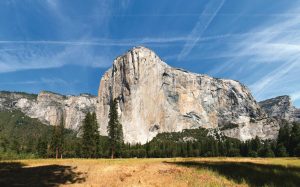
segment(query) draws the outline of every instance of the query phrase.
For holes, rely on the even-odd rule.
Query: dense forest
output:
[[[277,141],[263,141],[257,138],[243,142],[236,139],[226,137],[216,131],[211,131],[203,128],[195,129],[187,129],[181,132],[160,133],[152,140],[144,145],[138,144],[132,145],[123,143],[123,139],[122,126],[116,118],[117,114],[112,111],[110,113],[111,119],[108,127],[108,132],[109,136],[100,136],[98,130],[99,126],[96,120],[96,115],[88,113],[79,132],[65,129],[63,123],[55,127],[42,124],[36,119],[29,118],[19,111],[0,111],[0,159],[31,158],[72,158],[76,157],[81,158],[108,158],[112,157],[127,158],[136,157],[140,158],[151,157],[204,157],[223,156],[234,157],[238,156],[249,157],[277,157],[300,156],[300,124],[296,123],[291,124],[285,123],[280,129]]]

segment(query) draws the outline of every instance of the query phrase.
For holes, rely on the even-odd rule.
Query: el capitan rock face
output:
[[[108,121],[109,105],[111,99],[117,98],[120,117],[123,128],[125,141],[132,143],[139,142],[144,143],[151,140],[158,132],[167,132],[180,131],[184,129],[203,127],[206,128],[219,128],[225,135],[243,140],[251,139],[257,136],[263,139],[275,139],[278,133],[279,125],[277,121],[268,117],[255,100],[248,89],[237,81],[213,78],[206,75],[192,73],[184,70],[170,67],[165,63],[152,51],[144,47],[136,47],[114,60],[113,67],[108,70],[101,79],[98,96],[97,113],[98,120],[100,123],[100,133],[105,135]]]

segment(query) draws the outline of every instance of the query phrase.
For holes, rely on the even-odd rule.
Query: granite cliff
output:
[[[114,60],[113,65],[103,76],[101,80],[98,94],[97,115],[100,126],[100,132],[106,136],[106,125],[108,121],[109,104],[112,99],[117,99],[120,118],[123,128],[125,141],[132,143],[139,142],[144,143],[150,140],[160,132],[176,132],[185,129],[202,127],[220,130],[227,136],[245,140],[253,138],[257,136],[263,139],[275,139],[278,133],[279,125],[275,119],[269,117],[255,100],[248,89],[238,81],[213,78],[206,75],[193,73],[177,68],[171,67],[164,62],[152,51],[144,47],[136,47]]]
[[[37,95],[17,92],[5,92],[1,91],[0,94],[0,110],[12,110],[16,109],[19,110],[28,116],[32,118],[36,118],[45,124],[54,125],[58,125],[62,118],[65,123],[65,127],[70,129],[77,130],[81,125],[81,123],[85,116],[86,112],[94,112],[96,107],[97,98],[93,96],[86,94],[82,94],[79,96],[66,96],[50,92],[43,91]]]
[[[293,105],[290,97],[286,95],[282,96],[280,96],[273,98],[269,99],[259,102],[259,104],[263,110],[267,113],[269,117],[273,117],[279,119],[283,119],[289,122],[300,122],[300,109],[298,109],[294,106]]]

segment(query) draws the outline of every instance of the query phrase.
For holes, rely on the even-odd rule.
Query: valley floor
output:
[[[300,186],[300,159],[294,158],[272,158],[274,159],[252,158],[170,158],[168,159],[117,159],[113,160],[105,159],[65,159],[61,160],[49,159],[6,161],[0,161],[0,186],[110,186],[177,186],[275,186]]]

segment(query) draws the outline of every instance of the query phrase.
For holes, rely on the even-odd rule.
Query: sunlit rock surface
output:
[[[257,136],[263,139],[273,139],[277,137],[279,126],[277,121],[268,117],[255,100],[248,89],[238,81],[213,78],[206,75],[192,73],[181,69],[170,67],[164,62],[152,51],[144,47],[136,47],[114,60],[113,65],[103,76],[101,80],[98,94],[97,115],[100,126],[100,133],[106,135],[107,131],[106,129],[108,121],[109,105],[111,99],[117,98],[120,117],[126,142],[134,143],[139,142],[144,143],[151,140],[158,132],[167,132],[180,131],[184,129],[203,127],[206,128],[219,128],[225,135],[243,140],[251,139]]]
[[[290,97],[286,95],[282,96],[280,96],[262,101],[260,102],[259,103],[262,108],[269,116],[270,117],[274,117],[279,119],[283,119],[289,122],[300,122],[300,109],[298,109],[294,106],[293,105]]]
[[[44,91],[37,95],[31,94],[22,93],[4,92],[0,92],[0,109],[4,110],[8,110],[17,109],[21,111],[30,117],[37,118],[42,122],[46,124],[53,125],[58,125],[63,119],[66,128],[78,130],[87,112],[94,112],[96,107],[97,98],[93,96],[85,94],[78,96],[66,96],[54,93]]]

